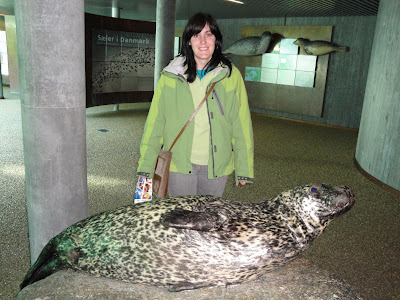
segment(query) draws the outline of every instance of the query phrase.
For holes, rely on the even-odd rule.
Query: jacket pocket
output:
[[[224,115],[224,111],[219,97],[215,89],[213,91],[213,96],[214,96],[219,108],[221,115]]]

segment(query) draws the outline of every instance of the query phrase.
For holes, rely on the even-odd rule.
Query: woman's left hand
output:
[[[236,181],[236,186],[239,186],[239,182],[241,185],[245,185],[247,183],[244,181]]]

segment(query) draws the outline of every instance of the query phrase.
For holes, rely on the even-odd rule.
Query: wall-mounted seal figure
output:
[[[303,48],[306,54],[319,56],[328,54],[335,51],[340,52],[347,52],[349,49],[349,47],[336,45],[336,44],[331,42],[319,40],[311,41],[308,39],[302,38],[298,38],[297,40],[292,43],[296,45],[297,45],[302,48]]]
[[[260,36],[252,36],[243,38],[235,42],[231,45],[225,50],[222,52],[225,54],[230,54],[242,56],[250,56],[261,55],[265,53],[269,46],[272,38],[271,32],[266,31]]]
[[[355,202],[355,197],[351,190],[346,186],[334,187],[322,184],[300,186],[282,193],[272,199],[258,203],[238,203],[211,196],[176,197],[150,201],[101,213],[74,224],[56,236],[46,245],[35,264],[31,267],[21,285],[21,289],[61,269],[81,270],[93,274],[130,282],[163,286],[167,286],[172,291],[177,291],[212,286],[236,284],[256,279],[268,271],[283,265],[296,257],[308,247],[334,218],[349,210]]]

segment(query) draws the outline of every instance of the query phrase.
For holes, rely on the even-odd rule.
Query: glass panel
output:
[[[248,81],[260,81],[261,77],[261,68],[253,67],[246,67],[245,74],[245,80]]]

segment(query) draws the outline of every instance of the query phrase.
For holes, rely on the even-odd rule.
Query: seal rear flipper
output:
[[[20,288],[21,290],[25,287],[36,282],[45,278],[59,270],[60,270],[57,257],[46,264],[46,265],[39,267],[41,268],[36,269],[32,272],[27,274],[25,277],[23,282],[21,283]]]
[[[54,237],[45,247],[40,254],[38,258],[28,271],[23,281],[20,286],[21,290],[28,285],[45,278],[53,273],[60,268],[60,262],[58,258],[57,251],[57,245]]]
[[[203,212],[198,212],[190,211],[186,210],[176,209],[165,214],[161,220],[161,223],[166,227],[170,227],[182,229],[187,229],[199,231],[212,231],[220,229],[223,224],[224,219],[219,216],[216,212],[209,211]]]

